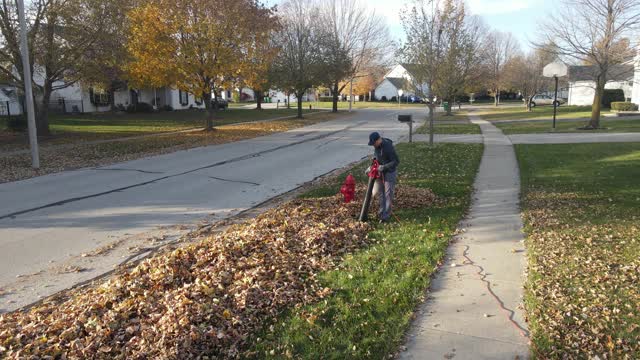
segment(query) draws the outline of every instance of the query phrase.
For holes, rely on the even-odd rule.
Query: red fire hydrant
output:
[[[343,195],[344,199],[344,203],[348,203],[355,199],[355,181],[354,177],[350,174],[346,177],[344,184],[341,187],[340,191]]]

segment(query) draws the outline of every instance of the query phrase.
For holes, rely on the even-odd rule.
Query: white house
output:
[[[204,101],[198,99],[194,95],[177,89],[165,87],[154,89],[147,88],[141,89],[126,88],[113,92],[114,104],[118,107],[126,108],[130,105],[145,102],[159,109],[168,106],[175,110],[194,108],[205,108]],[[50,102],[51,106],[55,108],[56,104],[61,107],[57,109],[61,112],[101,112],[111,110],[109,94],[103,91],[97,90],[90,87],[85,87],[80,84],[74,84],[68,87],[53,91]]]
[[[18,115],[22,114],[23,110],[22,106],[19,101],[16,88],[11,85],[2,84],[0,87],[0,115],[5,116],[14,115]]]
[[[634,60],[634,69],[633,84],[631,94],[631,102],[636,104],[640,104],[640,50]]]
[[[592,105],[595,93],[595,79],[596,66],[570,66],[569,69],[568,105]],[[622,89],[626,100],[634,102],[638,101],[640,97],[640,89],[637,82],[640,78],[640,68],[636,62],[635,67],[632,61],[624,64],[614,66],[610,68],[608,75],[609,79],[605,85],[605,89]],[[634,76],[637,80],[634,83]]]
[[[414,82],[415,64],[399,64],[395,66],[385,75],[383,81],[375,88],[375,98],[380,101],[384,96],[388,101],[393,97],[399,97],[399,91],[402,90],[403,96],[411,96],[415,95],[415,89],[413,85]],[[424,83],[421,87],[422,93],[428,93],[428,86]]]

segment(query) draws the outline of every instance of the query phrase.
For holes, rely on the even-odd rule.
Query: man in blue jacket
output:
[[[394,147],[392,140],[386,138],[382,138],[378,132],[372,132],[369,137],[369,145],[374,147],[374,156],[378,161],[380,165],[378,169],[384,184],[384,191],[380,191],[379,198],[379,216],[380,222],[384,222],[388,221],[391,215],[394,192],[397,176],[397,167],[400,162]]]

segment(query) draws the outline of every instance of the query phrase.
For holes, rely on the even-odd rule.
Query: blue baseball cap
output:
[[[374,145],[375,141],[376,141],[381,137],[379,133],[377,132],[372,132],[369,136],[369,141],[368,145],[370,146]]]

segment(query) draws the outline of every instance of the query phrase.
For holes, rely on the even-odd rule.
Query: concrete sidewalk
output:
[[[474,200],[469,217],[462,224],[464,232],[453,240],[448,250],[444,264],[433,280],[427,301],[422,305],[408,338],[407,349],[401,355],[401,359],[523,359],[528,357],[528,332],[521,307],[522,301],[525,258],[519,203],[520,186],[518,165],[511,142],[501,131],[487,121],[472,118],[472,122],[480,125],[484,138],[485,150],[475,184]]]

